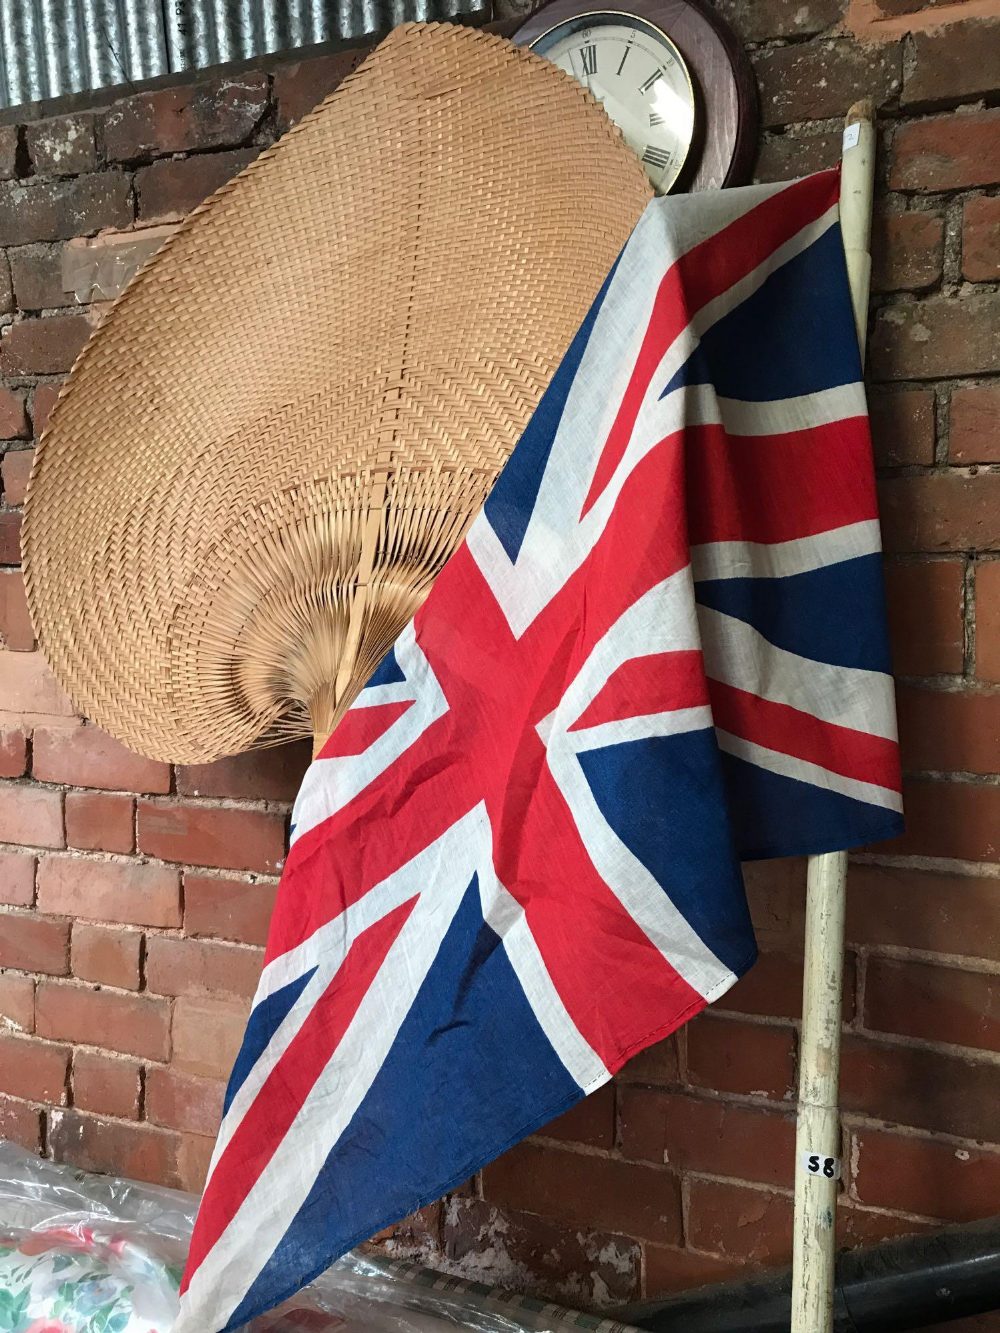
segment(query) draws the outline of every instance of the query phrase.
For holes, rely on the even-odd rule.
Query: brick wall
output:
[[[847,1244],[996,1212],[1000,1182],[1000,404],[1000,0],[932,7],[898,0],[724,0],[724,9],[752,48],[764,104],[760,178],[783,178],[837,161],[842,111],[862,93],[877,97],[881,129],[870,363],[909,809],[906,837],[855,856],[850,883],[843,1084],[847,1169],[840,1223]],[[0,635],[0,1130],[53,1158],[197,1189],[206,1165],[227,1071],[254,986],[284,843],[288,805],[307,759],[303,747],[190,770],[140,760],[73,714],[34,648],[17,564],[19,521],[31,447],[96,313],[62,289],[63,250],[97,233],[110,254],[133,229],[172,223],[334,86],[352,60],[341,54],[166,90],[0,130]],[[804,869],[794,861],[751,867],[748,880],[763,958],[717,1010],[631,1064],[622,1077],[443,1203],[393,1231],[391,1248],[585,1304],[614,1302],[721,1278],[746,1266],[788,1262]]]

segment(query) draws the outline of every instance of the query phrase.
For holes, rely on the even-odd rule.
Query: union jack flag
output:
[[[671,1032],[728,989],[756,957],[739,860],[826,851],[890,837],[901,830],[898,759],[882,600],[878,527],[864,394],[838,222],[838,174],[830,171],[792,183],[653,201],[644,213],[463,545],[308,773],[295,807],[293,835],[259,989],[230,1083],[223,1123],[191,1247],[178,1333],[231,1330],[288,1296],[355,1244],[442,1194],[608,1080],[630,1057]]]

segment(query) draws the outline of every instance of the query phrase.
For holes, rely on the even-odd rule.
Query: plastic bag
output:
[[[197,1207],[197,1199],[177,1191],[90,1174],[43,1160],[0,1140],[0,1333],[169,1333],[177,1312],[179,1283]],[[458,1327],[485,1333],[560,1333],[576,1327],[599,1333],[631,1333],[628,1327],[413,1266],[351,1253],[278,1310],[245,1325],[245,1333],[443,1333]]]

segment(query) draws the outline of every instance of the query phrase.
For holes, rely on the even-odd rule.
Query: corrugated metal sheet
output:
[[[336,39],[361,40],[407,21],[489,14],[492,0],[0,0],[0,108],[118,84],[138,83],[158,75],[207,67]]]

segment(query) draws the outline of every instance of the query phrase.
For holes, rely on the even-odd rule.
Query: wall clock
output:
[[[531,47],[587,85],[640,157],[657,192],[710,189],[747,183],[756,153],[758,122],[756,86],[750,63],[738,38],[719,16],[699,0],[552,0],[533,12],[511,37],[515,43]]]

